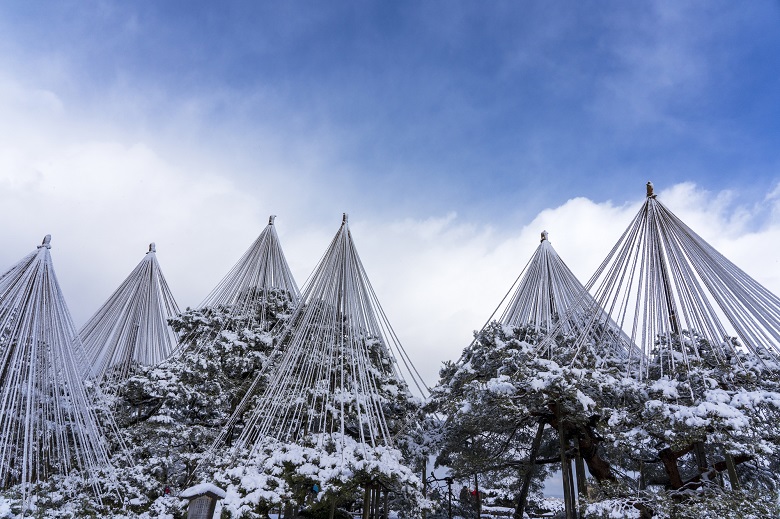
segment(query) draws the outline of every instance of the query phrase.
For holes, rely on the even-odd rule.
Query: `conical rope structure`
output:
[[[277,289],[287,293],[296,301],[300,296],[300,292],[291,272],[282,249],[275,227],[275,214],[269,217],[269,223],[240,259],[201,304],[199,308],[210,307],[225,307],[233,316],[246,316],[254,320],[264,320],[266,316],[267,291]]]
[[[274,326],[276,318],[275,312],[284,307],[292,308],[301,296],[284,254],[275,226],[275,215],[270,215],[268,224],[235,265],[195,310],[188,310],[177,319],[180,346],[174,354],[181,355],[184,351],[199,352],[206,344],[219,340],[223,332],[232,332],[259,328],[267,331]],[[205,329],[203,323],[210,323]]]
[[[0,432],[0,489],[21,484],[23,510],[27,505],[33,483],[46,482],[51,476],[78,473],[90,481],[99,497],[98,472],[112,472],[107,445],[95,415],[96,401],[86,390],[83,382],[88,370],[83,349],[58,283],[50,256],[50,236],[46,235],[42,245],[15,265],[0,278]],[[106,415],[107,426],[116,434],[116,427],[110,417]]]
[[[651,365],[664,372],[687,370],[691,360],[729,364],[736,350],[744,348],[760,358],[776,355],[780,347],[780,299],[758,283],[717,251],[686,225],[656,198],[652,184],[648,182],[646,199],[636,216],[587,284],[599,306],[576,337],[574,348],[581,348],[586,342],[597,340],[608,321],[613,320],[623,329],[631,342],[637,345],[643,355],[635,355],[630,361],[631,369],[638,378],[646,377]],[[554,330],[543,343],[542,348],[553,340]],[[569,310],[569,314],[583,310],[581,304]]]
[[[156,257],[156,246],[152,242],[146,255],[119,287],[87,322],[79,333],[91,364],[91,373],[100,381],[106,379],[116,382],[124,381],[130,374],[134,365],[153,366],[167,359],[176,346],[176,336],[168,323],[168,319],[178,314],[179,309],[164,277]]]
[[[595,300],[580,282],[557,253],[551,243],[547,231],[542,231],[539,245],[505,296],[482,329],[486,330],[496,315],[500,316],[496,322],[504,326],[523,327],[526,331],[542,337],[552,330],[565,337],[577,336],[589,323],[591,315],[602,311]],[[600,330],[600,340],[608,344],[612,352],[622,358],[629,357],[629,350],[639,353],[614,321],[607,319],[605,329]],[[605,340],[607,330],[609,334],[609,341]],[[548,347],[552,347],[552,342],[547,341]],[[479,333],[474,339],[479,340]]]
[[[539,245],[513,286],[514,290],[508,304],[501,314],[499,322],[506,325],[528,325],[537,330],[550,330],[561,316],[565,316],[569,307],[587,292],[557,253],[550,242],[547,231],[542,231]]]
[[[288,323],[278,336],[277,362],[267,364],[273,366],[267,386],[255,401],[252,394],[266,373],[259,374],[225,430],[230,429],[251,401],[253,406],[246,414],[243,432],[233,446],[254,451],[265,438],[288,442],[301,442],[309,435],[325,435],[337,442],[349,437],[369,447],[392,445],[394,430],[404,426],[403,419],[395,415],[391,420],[386,413],[388,394],[410,394],[405,379],[410,377],[421,394],[427,391],[391,326],[370,284],[352,239],[345,213],[342,225],[304,288],[301,299]]]

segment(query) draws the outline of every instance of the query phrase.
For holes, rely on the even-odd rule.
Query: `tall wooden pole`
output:
[[[427,468],[427,455],[424,455],[423,462],[422,474],[423,492],[423,497],[427,499],[427,495],[428,481],[426,474]],[[422,514],[422,519],[427,519],[427,511],[423,509]]]
[[[561,471],[564,495],[565,513],[565,519],[574,519],[574,512],[572,504],[573,503],[570,478],[571,480],[570,468],[569,460],[567,459],[566,452],[567,443],[565,437],[565,433],[561,414],[558,411],[558,422],[559,444],[561,463]]]
[[[514,515],[514,519],[523,519],[527,499],[538,453],[543,435],[545,425],[544,421],[540,419],[536,435],[534,439],[529,457],[529,465],[523,480],[521,491],[518,500],[518,504]]]
[[[476,515],[477,519],[481,519],[481,501],[478,480],[478,476],[479,475],[475,474],[475,486],[476,508]]]
[[[369,519],[370,508],[371,504],[370,483],[367,483],[364,488],[363,509],[362,519]]]
[[[730,483],[732,490],[736,490],[740,488],[740,484],[737,475],[734,460],[731,454],[726,453],[725,458]]]
[[[576,453],[575,462],[577,486],[578,507],[580,515],[584,515],[584,509],[586,504],[587,492],[587,480],[585,470],[585,466],[581,454],[579,446],[579,440],[575,438]]]
[[[448,519],[452,519],[452,487],[453,479],[449,477],[445,480],[447,481],[448,493]]]

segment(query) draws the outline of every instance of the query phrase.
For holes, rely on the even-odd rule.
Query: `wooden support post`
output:
[[[535,467],[535,464],[543,435],[545,425],[544,421],[540,419],[537,431],[529,456],[529,463],[528,468],[523,480],[523,484],[521,490],[518,500],[518,504],[514,515],[514,519],[523,519],[528,494]]]
[[[699,441],[694,443],[694,451],[696,458],[699,472],[702,473],[707,472],[708,468],[708,464],[706,456],[706,452],[704,446],[704,442]]]
[[[565,519],[574,519],[573,498],[571,490],[572,489],[570,480],[571,476],[570,471],[570,463],[566,456],[567,444],[561,415],[558,412],[558,422],[559,444],[561,463],[561,471],[564,495],[565,513]]]
[[[379,508],[380,503],[379,496],[380,498],[381,487],[377,483],[373,489],[373,508],[372,519],[380,519]]]
[[[335,517],[336,503],[335,495],[331,502],[330,510],[329,515],[329,519],[334,519]]]
[[[582,496],[587,496],[587,481],[584,463],[582,458],[580,454],[579,448],[577,446],[576,454],[575,463],[577,479],[577,485],[578,493]]]
[[[734,459],[730,453],[725,453],[725,459],[726,465],[732,490],[740,489],[740,485],[736,471]]]
[[[474,477],[475,479],[475,487],[476,509],[476,518],[479,519],[481,518],[481,501],[478,480],[478,476],[476,473]]]
[[[370,508],[371,504],[370,484],[366,484],[364,491],[363,506],[363,510],[362,519],[369,519]]]
[[[384,499],[383,510],[382,519],[388,519],[389,517],[389,490],[385,489],[384,495]]]
[[[448,491],[448,519],[452,519],[452,486],[453,480],[451,477],[447,477],[446,479]]]
[[[427,467],[427,455],[425,455],[423,461],[422,477],[423,489],[423,497],[427,499],[427,494],[428,480],[426,475]],[[423,509],[422,514],[422,519],[427,519],[427,511]]]
[[[572,460],[567,457],[567,461],[566,468],[569,474],[569,483],[570,489],[569,494],[570,496],[572,513],[574,517],[578,517],[578,508],[577,493],[575,489],[575,472],[572,467]]]
[[[586,505],[588,492],[587,487],[587,481],[584,462],[580,453],[578,441],[575,440],[576,452],[575,462],[577,486],[578,506],[581,515],[584,515],[584,510]]]

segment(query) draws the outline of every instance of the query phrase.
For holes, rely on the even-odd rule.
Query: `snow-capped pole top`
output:
[[[149,244],[149,249],[147,253],[147,254],[152,253],[156,253],[156,246],[155,242],[153,242]]]
[[[42,244],[37,247],[38,249],[42,248],[51,249],[51,243],[50,245],[51,240],[51,236],[52,235],[48,234],[43,238]]]
[[[274,220],[275,222],[276,215],[270,215],[268,225],[274,225]]]
[[[342,225],[347,225],[348,223],[348,213],[344,212],[343,215],[342,221]]]
[[[541,238],[540,242],[548,241],[548,232],[545,230],[541,232]]]
[[[646,185],[647,193],[647,197],[650,198],[655,198],[656,196],[654,193],[654,187],[652,182],[648,181]]]
[[[179,497],[184,498],[194,498],[211,493],[221,499],[226,498],[226,491],[210,483],[201,483],[188,488],[183,491],[179,494]]]

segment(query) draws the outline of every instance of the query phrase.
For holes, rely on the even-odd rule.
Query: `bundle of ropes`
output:
[[[231,315],[245,317],[254,323],[262,323],[266,318],[267,292],[272,289],[277,289],[288,294],[295,300],[299,298],[300,292],[291,272],[280,244],[274,223],[276,216],[272,215],[263,231],[239,260],[198,307],[203,308],[210,307],[227,309]]]
[[[780,299],[766,289],[718,252],[685,224],[657,199],[652,183],[648,182],[646,199],[636,216],[587,284],[598,305],[576,334],[574,346],[578,350],[590,342],[601,340],[611,320],[619,324],[632,344],[636,344],[642,354],[630,358],[631,371],[640,378],[646,377],[651,364],[667,371],[688,370],[692,361],[730,363],[737,349],[746,349],[761,359],[776,355],[780,347]],[[582,301],[569,310],[568,315],[581,312],[589,303]],[[557,329],[539,347],[548,347]]]
[[[50,236],[47,235],[38,249],[25,257],[0,277],[0,432],[0,489],[21,484],[23,510],[28,506],[33,483],[46,481],[53,476],[77,473],[91,480],[96,492],[100,494],[95,475],[100,471],[111,471],[106,442],[93,411],[98,402],[88,394],[83,383],[88,371],[85,355],[55,275],[50,254]],[[117,434],[116,427],[107,414],[103,424]]]
[[[116,383],[127,379],[134,365],[153,366],[167,359],[176,346],[176,337],[168,323],[168,319],[178,314],[179,310],[157,261],[155,244],[151,243],[147,254],[119,287],[88,321],[79,333],[90,361],[92,374],[97,380],[110,379]]]
[[[259,373],[225,430],[233,426],[245,411],[243,431],[233,446],[254,450],[267,436],[281,441],[298,442],[308,435],[322,433],[338,439],[350,435],[363,444],[372,446],[392,444],[392,432],[385,414],[385,399],[389,386],[408,394],[406,380],[412,380],[421,394],[427,390],[392,328],[371,286],[355,247],[345,214],[340,228],[304,288],[300,301],[284,329],[279,332],[277,356],[272,371]],[[268,385],[261,388],[266,376]],[[225,432],[217,442],[224,440]]]
[[[600,311],[598,304],[574,275],[552,246],[547,231],[542,231],[539,245],[501,302],[488,320],[482,330],[486,330],[496,315],[500,315],[498,322],[503,326],[521,327],[542,336],[553,330],[559,335],[570,337],[579,333],[593,314]],[[609,333],[608,341],[606,333],[601,338],[609,347],[611,352],[621,358],[627,358],[632,347],[630,341],[622,332],[616,323],[609,321],[608,326],[604,331]],[[551,341],[545,341],[548,348],[562,346]],[[479,340],[481,334],[477,334],[475,340]]]

